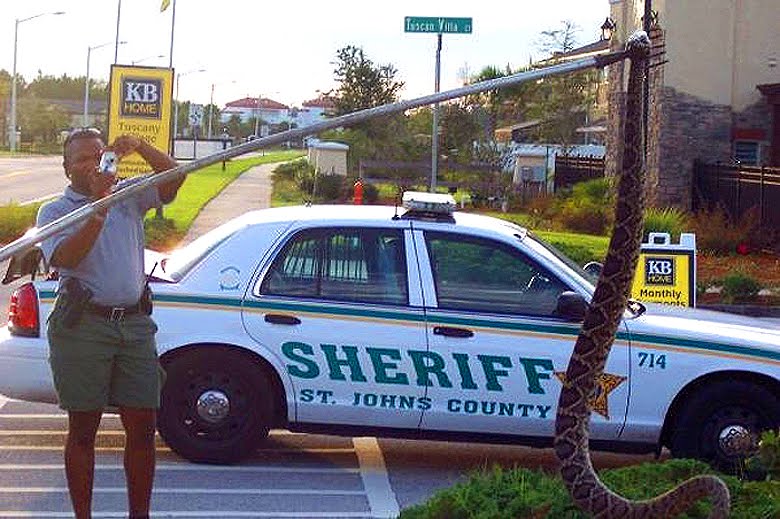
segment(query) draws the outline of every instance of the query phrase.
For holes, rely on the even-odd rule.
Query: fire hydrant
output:
[[[361,178],[358,178],[353,185],[354,189],[353,204],[358,205],[363,205],[363,184]]]

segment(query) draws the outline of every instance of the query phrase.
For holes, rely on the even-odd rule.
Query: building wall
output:
[[[668,62],[651,70],[647,166],[649,183],[648,202],[657,206],[675,206],[689,210],[691,202],[692,168],[695,158],[711,162],[731,160],[733,155],[733,134],[741,129],[760,130],[769,138],[772,127],[769,105],[756,88],[758,84],[779,82],[780,38],[776,37],[779,8],[776,0],[708,0],[704,1],[652,0],[652,9],[658,12],[660,31],[653,35],[655,44],[663,39]],[[627,70],[620,64],[610,67],[610,105],[608,130],[607,175],[619,170],[621,151],[622,101],[624,97]],[[641,27],[645,0],[610,0],[611,16],[618,25],[612,48],[620,48],[631,33]],[[768,156],[769,140],[762,142],[762,158]]]

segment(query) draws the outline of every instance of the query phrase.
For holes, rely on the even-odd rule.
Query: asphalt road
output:
[[[497,465],[506,467],[521,466],[555,471],[556,461],[551,449],[536,449],[514,446],[403,440],[389,440],[298,434],[275,429],[250,459],[233,466],[196,465],[180,458],[158,439],[157,446],[158,463],[153,494],[153,517],[364,518],[395,518],[400,510],[425,501],[437,491],[464,479],[472,472]],[[66,416],[55,406],[14,401],[0,402],[0,517],[54,518],[71,516],[62,458],[66,427]],[[98,435],[93,517],[126,517],[125,484],[122,465],[122,433],[117,415],[104,415]],[[652,456],[628,456],[594,452],[594,464],[599,468],[620,466],[652,460]]]
[[[61,193],[68,182],[64,175],[61,163],[62,159],[58,156],[43,156],[39,157],[24,157],[18,158],[0,157],[0,204],[6,204],[11,202],[24,203],[48,196],[53,196]]]

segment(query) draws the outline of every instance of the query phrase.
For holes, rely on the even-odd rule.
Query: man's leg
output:
[[[156,409],[125,407],[120,407],[120,415],[126,434],[126,442],[124,456],[124,464],[128,490],[129,511],[131,517],[148,517],[155,466],[155,443]]]
[[[102,414],[102,410],[94,411],[68,411],[69,423],[68,434],[65,449],[65,467],[68,486],[75,515],[79,519],[85,519],[91,517],[91,506],[94,474],[95,438]]]

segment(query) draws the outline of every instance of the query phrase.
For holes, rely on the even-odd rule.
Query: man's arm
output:
[[[103,226],[106,216],[105,212],[96,212],[74,233],[63,240],[57,247],[52,255],[51,264],[55,267],[62,267],[73,269],[77,267],[90,251],[94,244]]]
[[[152,146],[145,141],[134,136],[124,135],[117,138],[111,146],[120,157],[136,151],[152,168],[156,172],[160,172],[168,170],[177,166],[176,161],[171,157],[162,151]],[[183,175],[156,186],[157,187],[160,199],[164,204],[168,204],[174,200],[178,191],[184,180]]]

